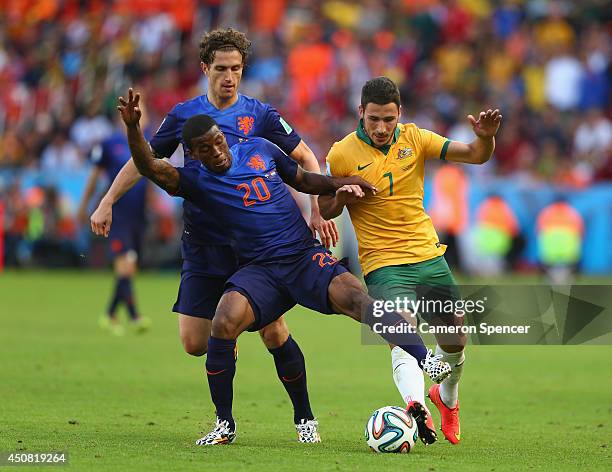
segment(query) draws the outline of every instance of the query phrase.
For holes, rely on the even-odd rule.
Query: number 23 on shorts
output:
[[[316,252],[312,257],[312,261],[318,261],[318,265],[322,268],[326,266],[331,266],[337,263],[338,259],[331,254],[323,252]]]

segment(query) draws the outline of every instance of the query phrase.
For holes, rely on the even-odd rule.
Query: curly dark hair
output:
[[[242,56],[243,64],[245,64],[250,53],[251,41],[247,38],[245,34],[232,28],[214,30],[204,34],[201,38],[199,45],[200,53],[200,58],[203,63],[209,65],[214,61],[216,51],[228,51],[237,50]]]

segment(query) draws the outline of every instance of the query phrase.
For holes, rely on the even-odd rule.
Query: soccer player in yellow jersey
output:
[[[333,196],[319,196],[319,204],[323,218],[336,218],[347,207],[357,235],[359,258],[370,294],[376,298],[388,300],[398,299],[456,301],[459,297],[455,281],[444,257],[445,245],[440,243],[430,218],[423,209],[425,159],[438,159],[462,163],[483,164],[491,157],[495,146],[495,138],[502,116],[497,109],[484,111],[476,118],[471,115],[467,117],[476,136],[470,144],[449,140],[429,130],[421,129],[413,123],[400,124],[400,93],[395,83],[386,77],[378,77],[366,82],[362,90],[358,129],[333,145],[327,157],[328,174],[335,176],[358,175],[373,184],[379,191],[374,195],[364,193],[350,187],[341,189]],[[443,434],[453,445],[460,441],[458,384],[463,369],[466,335],[458,334],[436,335],[436,354],[451,364],[453,371],[441,384],[430,387],[429,397],[440,412]],[[392,345],[393,377],[400,393],[409,405],[413,402],[424,404],[424,378],[416,361]],[[462,323],[461,317],[421,311],[420,315],[430,323],[457,325]],[[430,416],[427,420],[435,441],[435,430]]]

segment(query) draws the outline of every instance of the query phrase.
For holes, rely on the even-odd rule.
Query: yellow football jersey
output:
[[[327,157],[328,173],[333,176],[359,175],[377,187],[378,195],[369,195],[347,207],[358,239],[360,261],[364,275],[381,267],[426,261],[443,254],[447,246],[440,243],[431,220],[423,208],[424,188],[424,165],[427,158],[444,159],[450,140],[430,131],[418,128],[415,124],[398,124],[392,144],[379,149],[371,144],[360,123],[358,129],[333,145]]]

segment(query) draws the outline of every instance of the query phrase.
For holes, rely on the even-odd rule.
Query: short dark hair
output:
[[[367,81],[362,88],[361,97],[361,106],[365,109],[368,103],[373,103],[379,105],[385,105],[389,103],[395,103],[399,109],[401,101],[399,89],[395,83],[390,79],[388,77],[380,76]]]
[[[204,34],[201,38],[199,43],[200,55],[200,59],[204,64],[209,65],[213,63],[215,58],[216,51],[229,51],[236,50],[241,53],[243,65],[245,64],[250,53],[251,42],[244,33],[231,28],[214,30]]]
[[[202,136],[208,132],[212,127],[217,125],[216,121],[208,115],[203,114],[199,114],[188,119],[183,126],[182,131],[182,137],[184,142],[188,149],[191,149],[191,143],[192,139]]]

